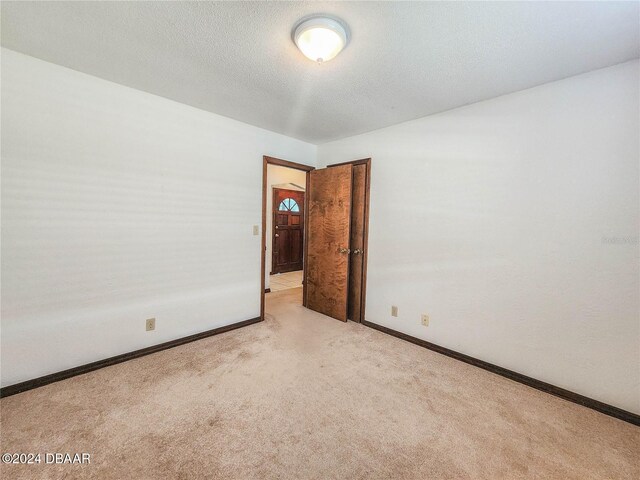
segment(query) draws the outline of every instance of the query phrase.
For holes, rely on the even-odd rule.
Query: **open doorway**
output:
[[[265,156],[263,163],[263,200],[261,294],[261,318],[265,313],[265,295],[269,294],[270,302],[285,299],[339,320],[362,322],[365,318],[366,277],[371,159],[366,159],[331,165],[322,169]]]
[[[265,294],[302,287],[303,281],[306,205],[306,192],[309,173],[314,167],[271,157],[263,156],[263,182],[262,203],[263,207],[262,230],[261,306],[261,317],[264,318]],[[299,303],[302,303],[302,292],[299,292]]]

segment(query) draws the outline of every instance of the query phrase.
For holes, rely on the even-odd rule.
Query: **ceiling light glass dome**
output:
[[[348,43],[349,37],[347,29],[342,22],[334,18],[323,16],[314,16],[314,17],[302,19],[296,26],[293,33],[293,40],[302,53],[308,58],[319,63],[325,62],[332,59],[340,53]]]

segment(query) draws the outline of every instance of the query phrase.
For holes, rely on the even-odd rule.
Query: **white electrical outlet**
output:
[[[396,317],[398,317],[398,307],[396,306],[392,306],[391,309],[391,316]]]
[[[156,320],[155,318],[151,318],[146,320],[146,331],[151,331],[155,330],[155,324]]]
[[[429,325],[429,316],[426,314],[422,314],[421,317],[421,324],[426,327],[430,326]]]

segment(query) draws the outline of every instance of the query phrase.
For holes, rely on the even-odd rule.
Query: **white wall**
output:
[[[273,212],[273,187],[283,184],[294,184],[302,187],[306,187],[306,172],[276,165],[267,165],[267,188],[266,223],[266,247],[265,288],[269,288],[270,273],[272,268],[272,254],[273,240],[272,236]],[[296,190],[296,188],[291,186],[281,187]]]
[[[640,414],[639,223],[639,62],[634,61],[318,147],[319,165],[372,156],[371,213],[366,318],[372,321]],[[420,314],[424,312],[432,316],[429,328],[420,326]],[[399,318],[390,317],[390,305],[399,305]]]
[[[260,236],[253,236],[252,226],[261,224],[262,158],[264,154],[312,165],[316,155],[315,146],[3,49],[2,63],[2,386],[260,315]],[[157,317],[156,331],[145,333],[145,318]]]

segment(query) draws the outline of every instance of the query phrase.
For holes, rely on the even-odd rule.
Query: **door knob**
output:
[[[276,233],[275,236],[277,238],[279,238],[279,234]]]
[[[341,253],[346,254],[350,253],[350,249],[348,248],[340,248],[339,251]]]
[[[360,249],[356,249],[352,252],[356,255],[363,254],[364,252],[365,251]]]

